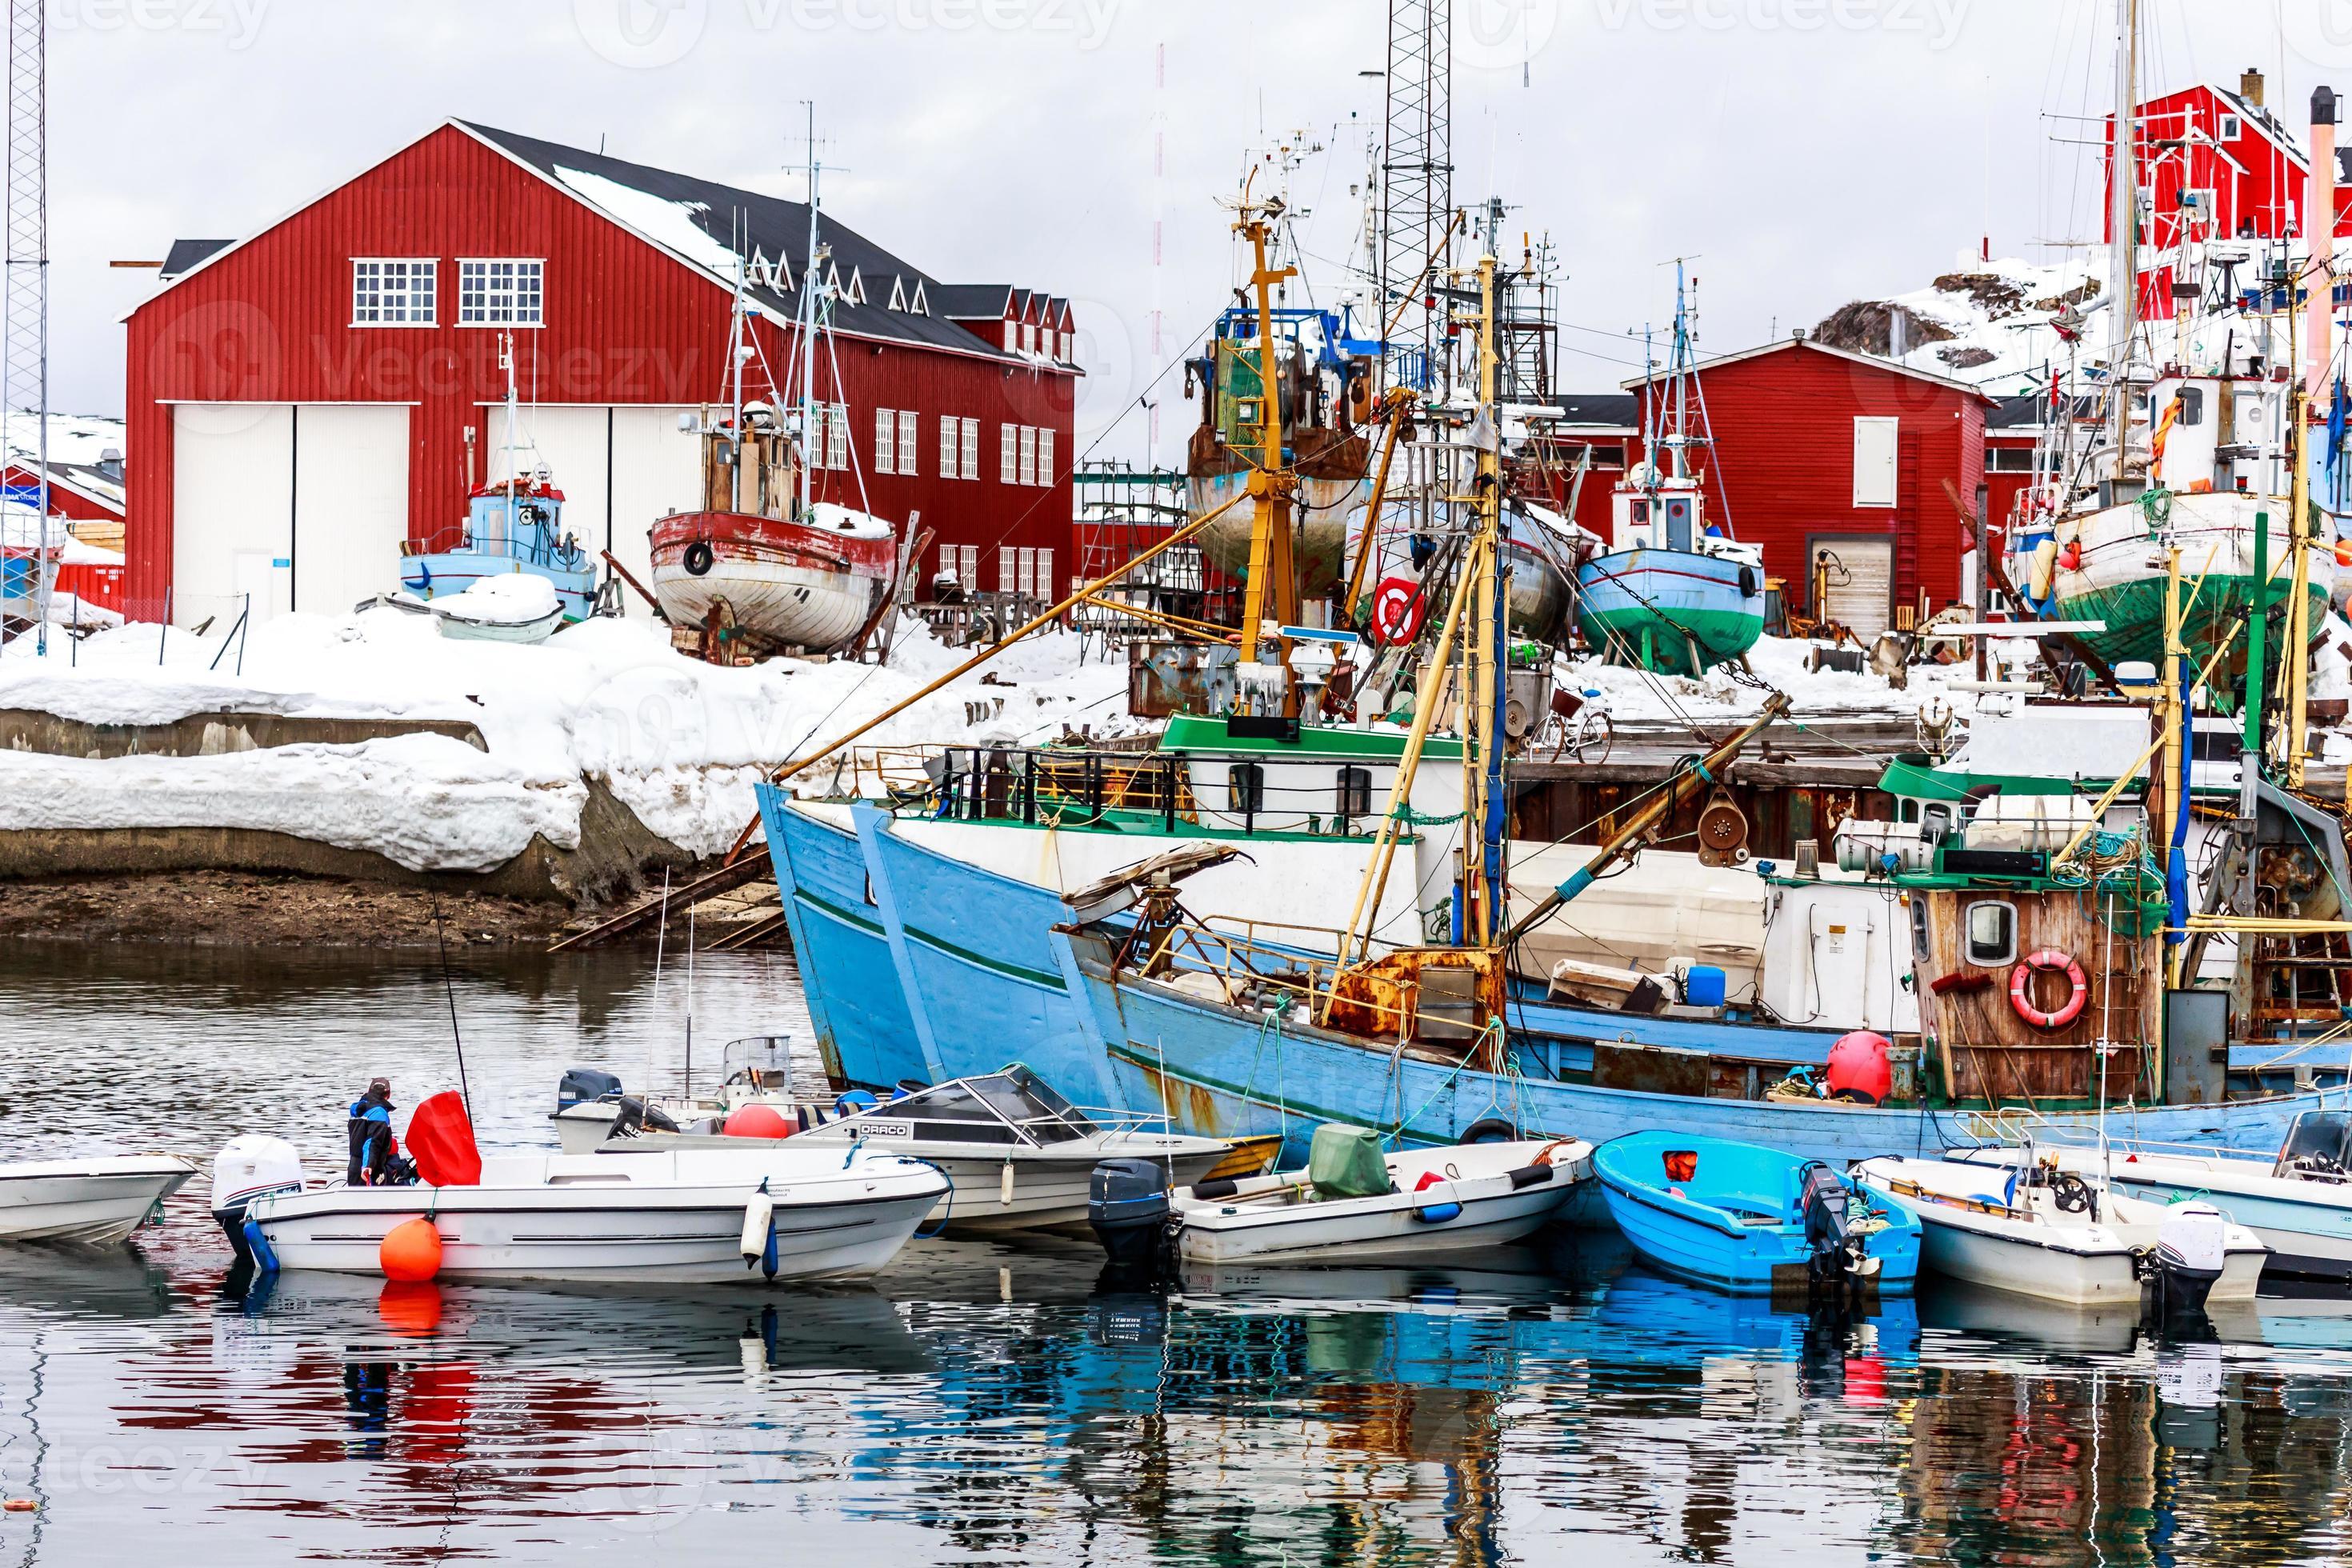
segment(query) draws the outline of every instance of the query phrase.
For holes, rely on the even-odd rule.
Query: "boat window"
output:
[[[2016,912],[2013,905],[2005,900],[1982,900],[1968,905],[1965,921],[1965,957],[1969,963],[1980,966],[2004,965],[2016,960]]]
[[[1234,813],[1245,816],[1255,815],[1264,809],[1264,769],[1257,763],[1237,763],[1229,767],[1229,809]]]
[[[2204,394],[2201,388],[2191,386],[2182,386],[2177,395],[2180,405],[2177,423],[2183,426],[2197,426],[2203,421]]]
[[[886,1109],[889,1117],[943,1121],[999,1122],[998,1112],[968,1085],[960,1081],[937,1086],[889,1103]]]
[[[1024,1067],[1016,1065],[1007,1068],[1003,1077],[1051,1113],[1078,1126],[1091,1129],[1094,1124],[1062,1096]]]
[[[1915,960],[1923,961],[1928,958],[1930,952],[1927,911],[1926,900],[1914,896],[1909,899]]]
[[[1923,839],[1938,842],[1954,832],[1956,826],[1956,812],[1949,803],[1935,803],[1923,808],[1921,817]]]
[[[2305,1112],[2296,1117],[2283,1145],[2278,1164],[2283,1169],[2299,1166],[2323,1170],[2342,1169],[2352,1137],[2352,1115],[2339,1112]]]
[[[1337,770],[1337,814],[1343,817],[1367,816],[1371,814],[1371,774],[1368,768],[1347,766]]]
[[[1045,1145],[1087,1137],[1094,1129],[1064,1101],[1024,1070],[971,1080],[971,1088],[1007,1121],[1019,1126],[1033,1141]]]
[[[1919,803],[1915,797],[1897,796],[1897,820],[1906,823],[1916,823],[1919,819]]]

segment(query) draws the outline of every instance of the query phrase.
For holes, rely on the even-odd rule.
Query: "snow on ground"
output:
[[[478,728],[488,752],[442,736],[416,735],[351,745],[298,745],[207,758],[93,761],[0,753],[0,828],[217,826],[270,829],[383,855],[410,868],[483,869],[512,857],[537,833],[561,847],[576,847],[590,780],[601,781],[655,833],[700,856],[724,852],[755,814],[753,786],[766,772],[844,735],[964,659],[913,619],[902,623],[891,666],[778,659],[746,668],[712,668],[673,651],[664,629],[646,618],[597,620],[562,629],[540,647],[444,638],[434,617],[383,605],[343,616],[285,615],[252,629],[245,643],[139,623],[99,632],[79,645],[57,636],[45,660],[24,637],[0,648],[0,704],[98,724],[157,724],[224,710],[289,716],[461,720]],[[1126,714],[1127,665],[1058,632],[1028,639],[860,738],[859,745],[1047,742],[1068,727],[1108,737],[1149,727]],[[1588,662],[1565,670],[1563,679],[1602,689],[1618,721],[1719,721],[1755,712],[1765,692],[1717,670],[1701,681],[1656,677]],[[1877,676],[1805,672],[1806,644],[1767,639],[1750,655],[1763,679],[1793,697],[1799,717],[1878,714],[1906,720],[1940,687],[1941,676],[1915,674],[1912,690],[1895,693]]]
[[[564,628],[537,647],[443,638],[434,619],[382,606],[346,616],[283,616],[254,628],[241,651],[233,640],[137,624],[99,633],[79,645],[57,636],[45,660],[26,637],[0,647],[0,704],[100,724],[156,724],[223,710],[296,716],[460,720],[478,726],[489,752],[431,735],[349,746],[292,746],[223,758],[79,761],[12,754],[0,776],[0,827],[215,826],[270,828],[383,854],[414,868],[478,869],[515,854],[537,832],[561,847],[575,846],[587,779],[599,778],[658,835],[699,855],[723,852],[755,814],[752,786],[764,771],[842,734],[950,668],[965,655],[937,643],[919,621],[903,624],[892,667],[777,659],[747,669],[709,667],[672,651],[665,630],[647,619],[600,620]],[[860,744],[986,741],[1043,744],[1068,724],[1101,734],[1127,731],[1125,660],[1078,662],[1078,638],[1059,633],[1034,638],[890,720]]]
[[[1945,711],[1965,715],[1974,710],[1976,694],[1952,689],[1950,683],[1971,675],[1973,665],[1913,668],[1907,689],[1897,691],[1877,674],[1807,670],[1811,642],[1769,637],[1761,638],[1748,656],[1756,681],[1742,680],[1720,666],[1701,678],[1654,675],[1591,658],[1558,661],[1555,679],[1561,687],[1579,692],[1600,691],[1614,722],[1677,724],[1685,721],[1713,725],[1755,716],[1772,689],[1791,699],[1791,714],[1796,720],[1874,717],[1907,721],[1925,707],[1940,702]]]

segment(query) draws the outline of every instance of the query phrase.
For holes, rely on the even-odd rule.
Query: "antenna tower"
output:
[[[8,20],[5,301],[0,301],[5,341],[0,347],[0,460],[13,461],[18,450],[33,457],[34,484],[11,488],[5,503],[12,514],[30,501],[37,646],[46,655],[52,580],[47,556],[51,544],[47,414],[47,216],[46,185],[45,0],[7,0]],[[19,420],[29,414],[36,426],[30,443],[20,440]]]
[[[1421,277],[1446,233],[1451,217],[1451,0],[1389,0],[1389,49],[1385,87],[1385,130],[1381,154],[1376,293],[1384,330],[1392,318],[1397,325],[1389,332],[1388,370],[1391,384],[1426,386],[1440,331],[1439,315],[1422,305],[1432,284]],[[1439,255],[1434,267],[1443,272],[1447,258]]]

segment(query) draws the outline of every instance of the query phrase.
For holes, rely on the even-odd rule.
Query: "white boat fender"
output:
[[[1014,1186],[1014,1163],[1008,1157],[1003,1165],[1000,1184],[999,1198],[1000,1205],[1010,1205],[1013,1199]]]
[[[756,1263],[762,1268],[765,1277],[772,1280],[778,1268],[777,1247],[774,1228],[774,1204],[764,1177],[759,1189],[747,1203],[739,1249],[748,1268]]]

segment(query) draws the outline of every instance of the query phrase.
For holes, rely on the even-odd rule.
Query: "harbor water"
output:
[[[1108,1288],[1091,1243],[919,1241],[873,1285],[796,1293],[409,1287],[304,1274],[258,1287],[235,1277],[197,1182],[133,1247],[102,1254],[0,1250],[0,1562],[21,1563],[491,1561],[934,1563],[2305,1563],[2344,1560],[2352,1479],[2352,1314],[2342,1302],[2266,1300],[2189,1341],[2154,1340],[2126,1314],[2074,1314],[1937,1289],[1849,1322],[1813,1321],[1644,1275],[1606,1237],[1574,1233],[1465,1268],[1195,1273],[1161,1294]],[[337,952],[17,947],[0,956],[0,1159],[169,1148],[202,1160],[239,1131],[293,1137],[317,1173],[341,1163],[343,1107],[376,1075],[404,1109],[458,1080],[452,1012],[485,1145],[553,1147],[546,1117],[564,1066],[604,1065],[635,1084],[679,1082],[690,998],[697,1081],[710,1081],[728,1037],[808,1030],[790,956],[698,957],[693,970],[637,952],[427,961]]]

